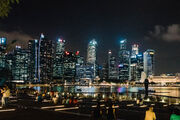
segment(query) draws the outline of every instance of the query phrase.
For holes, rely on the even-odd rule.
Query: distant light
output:
[[[113,52],[109,51],[108,53],[111,54]]]
[[[121,44],[125,43],[126,39],[124,39],[120,41]]]
[[[16,48],[19,49],[22,47],[17,45],[16,44]]]
[[[6,38],[2,37],[1,39],[0,37],[0,44],[5,44],[6,42]]]
[[[124,65],[123,64],[119,64],[118,67],[123,67]]]
[[[39,40],[35,39],[35,43],[39,42],[37,41]]]
[[[142,54],[139,54],[136,56],[141,57],[142,57]]]
[[[41,38],[44,38],[44,34],[42,32],[41,34]]]
[[[59,42],[63,42],[63,40],[59,38],[58,41]]]
[[[151,55],[152,55],[155,53],[153,52],[148,53]]]

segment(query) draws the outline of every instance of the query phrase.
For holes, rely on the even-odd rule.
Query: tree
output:
[[[17,3],[19,3],[19,0],[0,0],[0,18],[2,18],[7,17],[9,13],[12,8],[11,5]]]

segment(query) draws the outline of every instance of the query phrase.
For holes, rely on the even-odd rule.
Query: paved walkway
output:
[[[89,107],[92,107],[90,108],[86,107],[85,107],[84,111],[80,110],[78,106],[74,106],[58,105],[54,105],[48,101],[42,102],[44,103],[39,103],[35,102],[32,98],[26,98],[22,99],[22,98],[11,97],[10,100],[10,105],[9,107],[4,109],[0,107],[0,120],[15,120],[13,119],[22,120],[59,120],[57,119],[66,120],[91,120],[91,109],[93,107],[97,107],[93,105]],[[147,108],[147,104],[144,104],[140,106],[136,106],[134,102],[120,102],[116,107],[116,113],[119,120],[131,120],[135,118],[138,120],[144,120],[144,118],[145,112]],[[154,106],[156,114],[158,120],[169,120],[170,115],[169,108],[166,104],[158,104]],[[104,106],[103,104],[102,102],[102,106]]]

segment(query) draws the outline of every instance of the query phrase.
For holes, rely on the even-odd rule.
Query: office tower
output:
[[[144,71],[147,77],[151,75],[154,75],[155,69],[155,51],[151,49],[149,49],[145,51],[144,54],[144,58],[143,56],[144,60]]]
[[[40,41],[36,40],[29,40],[28,44],[29,56],[29,61],[30,59],[29,64],[29,73],[30,75],[29,74],[30,78],[30,82],[34,83],[38,82],[38,42]]]
[[[130,72],[129,76],[129,80],[134,81],[138,80],[137,74],[138,64],[138,60],[139,48],[137,47],[140,47],[136,44],[132,45],[132,47],[130,59],[130,67],[129,71],[130,69],[129,74]]]
[[[38,42],[39,42],[38,45],[38,82],[46,83],[50,83],[52,82],[53,66],[53,58],[52,58],[53,56],[52,51],[53,53],[52,40],[47,39],[42,33],[41,36]]]
[[[76,55],[71,52],[65,51],[63,63],[64,65],[63,69],[64,67],[63,72],[64,72],[63,79],[65,80],[64,83],[66,80],[66,83],[70,83],[75,82],[76,68],[76,61],[77,63]]]
[[[77,58],[76,67],[76,80],[77,82],[81,80],[79,79],[85,78],[86,68],[84,62],[84,57],[82,56],[77,55],[79,54],[79,51],[77,51],[76,54]]]
[[[139,53],[137,56],[137,70],[136,74],[137,72],[136,79],[136,80],[140,81],[142,76],[142,74],[144,70],[143,56],[144,55]]]
[[[104,64],[103,62],[102,70],[102,74],[101,78],[103,81],[107,81],[108,79],[108,63],[106,61]]]
[[[88,45],[87,54],[87,71],[90,71],[88,72],[89,74],[87,75],[91,78],[92,82],[91,80],[92,83],[97,74],[97,58],[96,53],[97,55],[96,51],[97,53],[97,43],[95,39],[94,39],[90,41]],[[90,74],[92,74],[92,75],[88,75]]]
[[[135,44],[133,44],[132,47],[131,57],[137,57],[135,56],[139,54],[139,45]]]
[[[29,55],[28,50],[22,49],[21,46],[16,46],[15,50],[13,52],[12,68],[12,74],[13,78],[12,82],[20,83],[24,83],[29,82],[29,70],[28,72],[29,66],[28,67],[29,63]]]
[[[129,80],[129,60],[130,54],[128,50],[127,49],[127,40],[125,39],[123,40],[121,40],[120,43],[119,58],[119,66],[118,64],[119,70],[119,79],[122,83],[123,82],[127,80]]]
[[[65,40],[59,38],[56,43],[55,46],[55,55],[53,61],[53,79],[55,79],[62,82],[61,79],[62,81],[63,75],[63,60],[65,48]]]
[[[2,37],[0,37],[0,70],[4,68],[5,68],[5,60],[6,46],[6,38]]]
[[[110,49],[108,52],[108,79],[113,80],[117,80],[118,78],[118,70],[117,67],[118,69],[115,56],[112,56],[112,53]]]

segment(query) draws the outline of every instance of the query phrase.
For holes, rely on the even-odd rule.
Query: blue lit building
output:
[[[92,81],[91,81],[92,83],[97,74],[97,67],[98,69],[97,64],[97,43],[95,39],[94,39],[90,41],[88,45],[87,54],[87,67],[88,75],[85,75],[89,77],[90,77]],[[93,75],[90,75],[91,74]]]
[[[129,80],[129,62],[130,62],[129,60],[130,54],[128,50],[127,49],[127,41],[128,40],[124,39],[120,41],[120,45],[119,56],[118,54],[119,58],[119,65],[118,63],[119,71],[119,79],[121,82],[125,82],[125,81]]]

